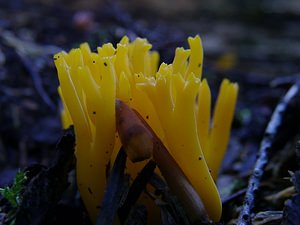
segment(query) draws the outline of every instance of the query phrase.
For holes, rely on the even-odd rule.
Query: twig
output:
[[[114,218],[116,214],[120,201],[122,193],[122,189],[124,178],[124,172],[126,163],[126,159],[127,157],[125,152],[122,147],[118,154],[116,159],[111,173],[108,182],[105,193],[105,195],[101,204],[101,211],[97,219],[96,225],[109,225],[113,224]]]
[[[252,210],[254,206],[255,202],[255,196],[257,193],[264,173],[264,169],[266,166],[269,160],[270,151],[274,148],[274,144],[277,140],[276,139],[281,131],[280,127],[281,127],[283,121],[283,117],[286,112],[288,108],[289,104],[299,92],[299,88],[297,84],[294,84],[289,90],[284,97],[279,103],[276,108],[267,127],[262,141],[260,147],[257,161],[256,161],[252,175],[249,180],[249,182],[243,205],[237,222],[238,225],[246,225],[250,224]]]
[[[144,190],[149,180],[152,176],[156,167],[156,163],[152,160],[150,160],[141,171],[133,182],[130,188],[126,199],[124,203],[120,208],[118,211],[119,219],[120,217],[121,222],[125,222],[125,221],[129,214],[131,209],[134,205]]]
[[[270,84],[272,87],[276,87],[286,85],[290,85],[298,81],[300,81],[300,73],[296,73],[298,74],[294,74],[289,76],[281,76],[272,80]]]

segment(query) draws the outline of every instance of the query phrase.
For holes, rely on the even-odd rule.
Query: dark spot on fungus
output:
[[[131,98],[128,100],[132,101],[134,99]]]
[[[149,119],[149,117],[150,116],[146,115],[146,119]]]
[[[201,155],[198,159],[198,160],[202,160],[202,159]]]
[[[205,180],[207,180],[207,177],[204,177]]]
[[[108,154],[108,151],[105,151],[106,154]]]
[[[52,59],[57,60],[57,58],[55,57]]]
[[[209,173],[211,173],[211,169],[209,169]]]
[[[96,113],[96,111],[93,111],[94,116]]]
[[[104,66],[107,66],[107,64],[108,63],[104,62]]]
[[[90,187],[88,187],[88,190],[91,195],[93,194],[93,193]]]
[[[91,164],[88,166],[93,167],[93,165]]]
[[[94,60],[91,62],[95,63],[95,60]]]
[[[199,62],[198,67],[201,67],[201,63],[200,64]]]
[[[109,177],[111,165],[110,160],[107,165],[106,163],[106,169],[105,173],[107,178]]]

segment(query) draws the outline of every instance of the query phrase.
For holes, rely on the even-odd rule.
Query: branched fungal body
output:
[[[54,58],[60,82],[59,91],[64,107],[62,118],[64,127],[74,124],[76,136],[77,180],[79,189],[83,200],[92,220],[95,221],[101,206],[99,205],[103,196],[106,184],[106,173],[109,164],[113,162],[121,144],[120,140],[116,131],[115,104],[116,99],[120,99],[141,115],[164,144],[202,200],[210,219],[214,221],[219,221],[222,211],[220,198],[215,182],[228,142],[237,97],[238,85],[227,80],[223,80],[211,120],[211,97],[209,85],[205,79],[201,79],[202,71],[203,51],[200,37],[188,38],[190,49],[177,48],[172,64],[163,63],[158,67],[159,56],[157,52],[150,51],[152,46],[144,39],[138,38],[131,43],[125,35],[115,48],[110,42],[98,48],[96,53],[91,51],[87,43],[83,44],[77,49],[72,49],[69,53],[63,52],[56,54]],[[127,170],[133,177],[138,173],[141,166],[128,162]],[[143,146],[148,151],[140,158],[148,158],[152,153],[146,141]]]

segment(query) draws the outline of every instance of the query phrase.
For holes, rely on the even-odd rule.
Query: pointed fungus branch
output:
[[[238,90],[238,85],[224,78],[212,113],[210,88],[208,82],[202,78],[203,58],[202,42],[200,36],[188,37],[188,49],[180,48],[176,49],[173,62],[169,64],[163,63],[159,64],[159,53],[151,50],[152,46],[146,39],[140,38],[131,41],[125,35],[115,47],[109,42],[97,48],[97,52],[92,51],[87,43],[83,43],[79,47],[66,52],[62,51],[54,56],[54,60],[57,70],[60,84],[58,91],[63,103],[63,109],[61,116],[64,128],[74,124],[76,139],[76,170],[78,187],[82,199],[91,219],[94,225],[100,210],[98,203],[102,201],[107,185],[107,166],[113,163],[122,144],[131,162],[137,162],[152,158],[156,161],[165,179],[173,191],[181,200],[190,215],[191,220],[206,220],[203,216],[207,212],[209,219],[215,222],[219,222],[222,214],[222,206],[220,196],[215,182],[218,176],[220,166],[227,147],[230,135],[230,129],[234,113]],[[134,179],[147,162],[142,162],[138,164],[128,162],[126,168],[129,175]],[[137,112],[128,111],[124,104],[115,99],[119,99]],[[119,134],[116,133],[116,123],[118,127]]]
[[[125,146],[125,151],[130,155],[132,155],[134,160],[137,158],[141,158],[151,152],[153,152],[153,157],[157,164],[163,176],[167,182],[170,188],[175,194],[181,202],[186,210],[186,212],[192,224],[200,223],[203,224],[209,224],[209,220],[204,206],[201,199],[183,172],[174,159],[170,154],[164,145],[144,119],[140,116],[138,112],[132,109],[122,101],[116,99],[116,112],[117,130],[120,135],[121,141]],[[145,148],[145,152],[143,152],[140,146],[145,146],[146,142],[151,144]],[[128,136],[127,133],[134,134]],[[136,153],[132,153],[136,150]],[[136,130],[132,132],[135,128]]]

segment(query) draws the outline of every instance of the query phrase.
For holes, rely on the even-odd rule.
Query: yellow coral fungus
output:
[[[98,213],[106,184],[106,173],[107,167],[114,158],[121,145],[120,141],[116,133],[115,100],[120,99],[138,112],[147,122],[164,144],[202,200],[210,218],[214,221],[218,221],[221,216],[221,203],[215,182],[229,139],[230,131],[238,90],[237,84],[223,80],[214,110],[212,122],[211,121],[211,98],[209,85],[205,79],[201,79],[202,72],[203,54],[202,45],[200,37],[188,38],[190,49],[177,48],[173,63],[168,65],[163,63],[158,67],[159,56],[157,52],[150,52],[151,46],[146,39],[138,38],[132,42],[125,36],[115,48],[112,44],[105,44],[97,49],[97,53],[92,52],[86,43],[68,53],[64,52],[59,53],[54,56],[60,83],[59,91],[64,107],[62,118],[64,128],[74,123],[76,138],[77,180],[81,196],[92,220],[95,221]],[[130,173],[137,173],[133,166],[128,168]]]

